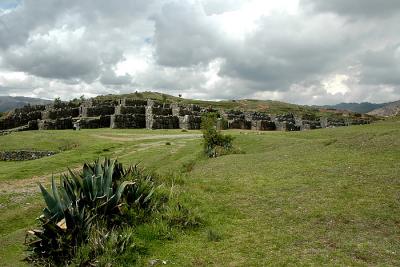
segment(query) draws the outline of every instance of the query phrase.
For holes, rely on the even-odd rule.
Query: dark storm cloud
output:
[[[363,53],[360,59],[361,61],[362,79],[361,81],[366,84],[379,85],[381,84],[399,86],[400,84],[400,43],[396,44],[397,45],[387,46],[378,50],[369,50]]]
[[[345,101],[382,100],[384,94],[392,100],[400,96],[400,57],[398,29],[400,22],[400,0],[375,1],[371,0],[301,0],[297,12],[257,12],[272,3],[260,0],[137,0],[133,1],[85,0],[26,0],[15,6],[18,1],[7,0],[7,6],[0,6],[0,94],[26,91],[30,94],[48,97],[59,95],[68,98],[81,95],[84,90],[89,96],[103,93],[128,92],[136,89],[157,90],[192,97],[215,99],[249,97],[273,98],[303,103]],[[346,87],[342,93],[328,92],[325,84]],[[342,78],[342,84],[336,85],[336,77]],[[22,73],[24,78],[19,78],[11,72]],[[249,29],[240,29],[246,22],[250,25]],[[230,20],[225,21],[227,14],[231,16]],[[122,70],[118,68],[121,64],[125,66]]]
[[[3,27],[0,27],[0,47],[4,51],[0,54],[4,66],[11,70],[24,72],[46,78],[80,80],[91,82],[99,77],[103,69],[109,68],[123,59],[123,51],[127,46],[137,45],[137,38],[126,34],[130,31],[135,32],[136,27],[141,26],[146,30],[144,23],[135,23],[138,19],[146,16],[146,10],[154,1],[109,1],[103,0],[99,1],[41,0],[27,0],[10,12],[0,17]],[[103,78],[104,82],[111,79]]]
[[[304,6],[312,9],[317,12],[330,12],[335,13],[340,15],[351,16],[374,17],[384,17],[392,15],[399,13],[400,9],[400,1],[396,0],[301,0],[300,3]]]
[[[214,58],[218,55],[217,46],[219,39],[218,34],[211,18],[206,15],[200,5],[193,5],[185,3],[180,3],[175,2],[164,5],[160,14],[154,17],[155,23],[155,54],[159,64],[167,66],[180,67],[189,66],[201,63],[205,63]]]

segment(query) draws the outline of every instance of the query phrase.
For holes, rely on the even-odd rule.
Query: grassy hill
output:
[[[203,221],[199,228],[177,230],[167,237],[157,224],[150,224],[132,230],[139,242],[147,247],[135,265],[147,267],[151,259],[161,259],[167,261],[167,266],[250,266],[283,265],[400,266],[399,220],[400,208],[399,197],[400,121],[393,120],[367,125],[298,132],[257,132],[233,130],[228,131],[235,136],[234,144],[246,153],[208,159],[201,156],[201,141],[197,131],[183,132],[176,130],[119,130],[103,129],[75,131],[48,131],[22,132],[0,137],[1,149],[45,149],[59,151],[58,155],[33,161],[19,162],[0,162],[0,266],[25,266],[20,260],[23,256],[25,230],[35,225],[35,220],[44,204],[39,196],[38,181],[47,183],[52,173],[79,166],[81,162],[105,155],[119,158],[124,163],[140,163],[162,175],[172,194],[180,194],[180,201],[189,207]],[[121,264],[122,259],[116,257],[113,261],[116,265]]]
[[[375,109],[381,108],[382,107],[386,105],[388,103],[384,103],[378,104],[366,102],[361,102],[363,103],[341,103],[334,105],[326,105],[322,107],[327,108],[342,110],[346,110],[359,113],[367,113]]]

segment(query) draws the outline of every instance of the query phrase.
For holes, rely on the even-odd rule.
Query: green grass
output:
[[[53,157],[27,162],[12,163],[0,161],[0,186],[15,184],[22,188],[26,178],[63,170],[67,166],[77,166],[84,160],[91,160],[100,155],[118,156],[123,163],[139,163],[169,177],[182,202],[202,218],[203,225],[199,228],[185,231],[175,230],[173,236],[159,239],[160,225],[146,226],[136,230],[149,249],[137,264],[146,266],[151,259],[168,260],[168,266],[278,266],[282,265],[309,266],[333,265],[346,266],[400,266],[400,166],[400,123],[394,120],[370,125],[299,132],[273,132],[227,131],[235,136],[234,145],[246,153],[207,159],[201,156],[201,141],[195,138],[183,139],[178,138],[158,139],[161,134],[191,134],[199,132],[128,130],[97,130],[50,132],[24,132],[0,137],[1,148],[12,149],[28,148],[55,150],[68,144],[78,144]],[[39,215],[42,204],[38,194],[4,193],[0,187],[0,265],[8,266],[22,264],[18,260],[23,258],[23,248],[24,230],[35,225],[35,217]],[[144,135],[153,134],[157,139],[133,140]],[[105,135],[115,139],[104,139]]]

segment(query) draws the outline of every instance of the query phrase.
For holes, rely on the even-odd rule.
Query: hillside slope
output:
[[[52,102],[53,101],[36,98],[25,97],[19,96],[15,97],[9,96],[0,96],[0,112],[3,112],[11,110],[15,108],[19,108],[24,106],[25,105],[29,104],[33,105],[44,104],[48,104]]]
[[[400,100],[398,101],[397,101],[389,103],[382,107],[369,112],[366,114],[377,116],[395,116],[399,114],[400,114]]]
[[[374,103],[367,102],[364,102],[360,103],[341,103],[334,105],[325,105],[322,107],[327,108],[331,108],[341,110],[346,110],[358,113],[367,113],[371,111],[382,107],[386,105],[387,103],[376,104]]]

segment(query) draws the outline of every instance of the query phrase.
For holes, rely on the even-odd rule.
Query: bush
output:
[[[220,132],[216,130],[215,126],[217,119],[217,115],[214,113],[207,113],[202,117],[201,130],[202,128],[204,143],[203,142],[204,153],[209,157],[215,157],[227,154],[229,154],[234,151],[233,148],[232,142],[234,138],[230,135],[224,135],[220,133]]]

